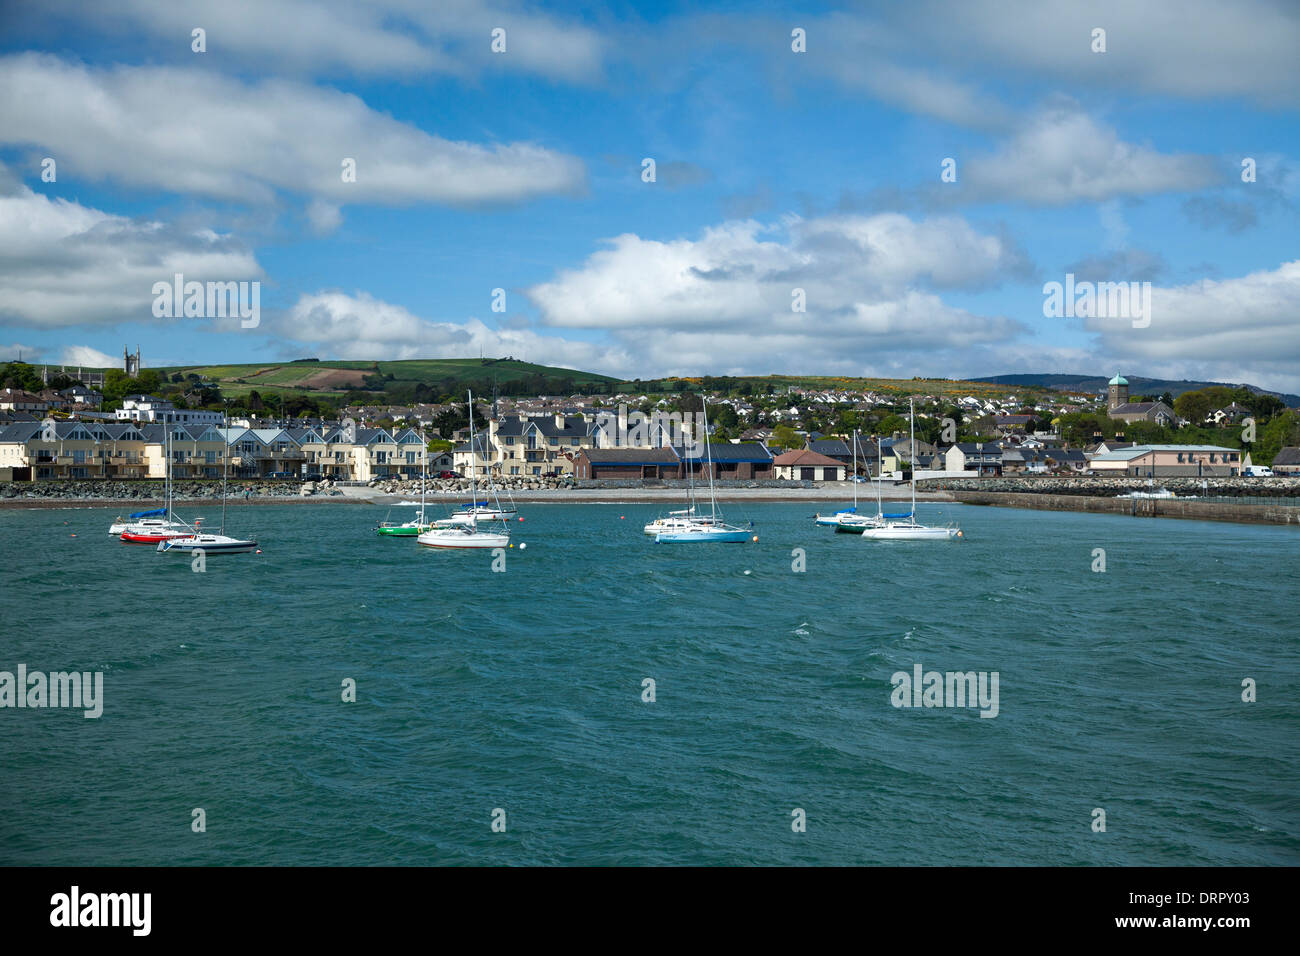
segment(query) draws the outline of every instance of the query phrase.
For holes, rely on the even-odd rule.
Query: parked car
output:
[[[546,478],[556,478],[560,477],[561,472],[555,471],[550,471],[542,474],[541,477]]]
[[[285,479],[294,477],[293,473],[285,471],[277,472],[268,473],[265,477],[269,479]]]
[[[1246,467],[1243,474],[1247,477],[1273,477],[1274,475],[1270,467],[1264,466],[1251,465]]]
[[[452,471],[445,470],[437,473],[437,478],[442,479],[452,479],[461,477],[458,474]]]
[[[303,474],[302,479],[305,481],[318,481],[323,480],[323,474],[316,472]]]

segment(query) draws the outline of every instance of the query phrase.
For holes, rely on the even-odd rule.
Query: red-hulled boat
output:
[[[194,534],[192,530],[180,528],[164,529],[163,528],[151,529],[128,530],[122,533],[119,539],[125,543],[144,544],[153,544],[178,538],[188,537]]]

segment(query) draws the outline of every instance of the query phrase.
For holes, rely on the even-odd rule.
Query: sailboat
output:
[[[172,426],[169,422],[164,427],[165,488],[164,493],[165,507],[154,511],[141,513],[143,520],[125,525],[119,535],[121,542],[132,544],[153,544],[189,535],[193,532],[189,525],[175,518],[173,511],[172,455],[171,450]],[[142,515],[163,515],[161,518],[146,517]]]
[[[648,535],[657,535],[663,532],[683,531],[701,525],[714,524],[714,518],[698,514],[693,482],[693,473],[688,461],[687,466],[687,508],[669,512],[667,516],[658,517],[645,525],[642,531]]]
[[[857,510],[857,452],[858,444],[856,428],[853,433],[853,469],[850,476],[853,487],[853,494],[854,500],[852,508],[841,510],[829,515],[815,514],[815,524],[825,526],[834,526],[839,530],[844,519],[856,516]]]
[[[413,520],[400,524],[384,521],[376,529],[377,534],[385,536],[416,536],[432,527],[432,522],[426,520],[426,495],[427,473],[427,443],[421,433],[422,444],[424,444],[420,507]]]
[[[860,534],[867,528],[879,528],[887,524],[890,519],[907,518],[908,514],[893,514],[883,513],[880,479],[878,475],[874,482],[877,500],[877,513],[873,515],[864,515],[856,513],[856,493],[855,497],[855,512],[851,514],[841,514],[840,519],[836,524],[836,532]],[[877,462],[881,461],[881,442],[877,436]]]
[[[865,528],[862,533],[863,539],[880,540],[947,540],[962,537],[960,529],[951,526],[941,527],[925,526],[915,520],[916,468],[916,460],[914,430],[914,400],[909,398],[909,412],[911,439],[911,509],[910,513],[890,516],[882,515],[886,520],[880,526]]]
[[[737,543],[758,539],[749,530],[726,524],[717,508],[707,421],[707,403],[702,399],[702,410],[710,495],[710,512],[706,515],[692,515],[688,526],[657,533],[655,537],[656,542],[667,543],[691,543],[704,542]],[[686,459],[689,474],[689,459]]]
[[[161,508],[132,513],[126,518],[118,516],[111,525],[108,534],[112,536],[119,536],[132,527],[144,528],[160,528],[167,527],[170,523],[166,520],[167,508]]]
[[[420,545],[444,548],[503,548],[509,544],[510,534],[509,527],[503,522],[501,531],[479,531],[476,476],[477,471],[476,456],[472,451],[470,458],[471,501],[476,504],[469,511],[467,522],[451,520],[439,521],[418,535],[417,540]],[[473,423],[473,405],[472,392],[468,392],[468,405],[471,451],[476,447]],[[504,514],[497,500],[497,513]],[[485,521],[494,520],[485,517]]]
[[[186,536],[162,541],[157,546],[158,553],[192,554],[196,552],[202,552],[206,555],[230,553],[247,553],[256,550],[258,542],[254,539],[239,539],[225,534],[227,475],[230,448],[229,443],[228,415],[223,429],[226,445],[223,455],[222,494],[222,508],[221,529],[219,533],[207,533],[196,527],[193,533]]]

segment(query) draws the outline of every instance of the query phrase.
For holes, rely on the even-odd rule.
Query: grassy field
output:
[[[292,393],[337,397],[364,386],[364,377],[372,375],[392,376],[385,387],[421,383],[440,386],[451,381],[455,388],[473,387],[479,390],[490,389],[494,381],[504,384],[539,375],[552,379],[571,378],[578,389],[615,382],[613,378],[579,370],[553,367],[511,360],[481,359],[431,359],[398,361],[334,361],[178,366],[156,369],[167,378],[176,373],[197,375],[206,380],[216,382],[224,394],[245,395],[250,391]]]
[[[622,380],[594,373],[504,359],[463,358],[392,361],[327,361],[174,366],[156,369],[168,378],[175,373],[194,374],[218,384],[223,393],[236,398],[252,392],[339,398],[350,391],[364,388],[364,378],[375,375],[393,376],[385,382],[385,388],[423,383],[440,389],[450,384],[455,393],[468,387],[487,395],[495,382],[504,385],[539,375],[551,380],[571,378],[575,391],[655,393],[684,381],[693,389],[703,389],[704,378],[685,376],[659,380]],[[952,399],[972,395],[980,398],[1001,397],[1012,393],[1033,394],[1047,391],[1041,388],[945,379],[892,379],[836,376],[770,375],[725,377],[729,383],[748,382],[755,396],[762,396],[769,386],[778,391],[790,386],[818,390],[871,391],[887,395],[932,394]]]

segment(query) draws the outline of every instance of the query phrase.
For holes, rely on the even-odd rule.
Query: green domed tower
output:
[[[1129,383],[1118,373],[1108,382],[1108,409],[1112,410],[1129,402]]]

